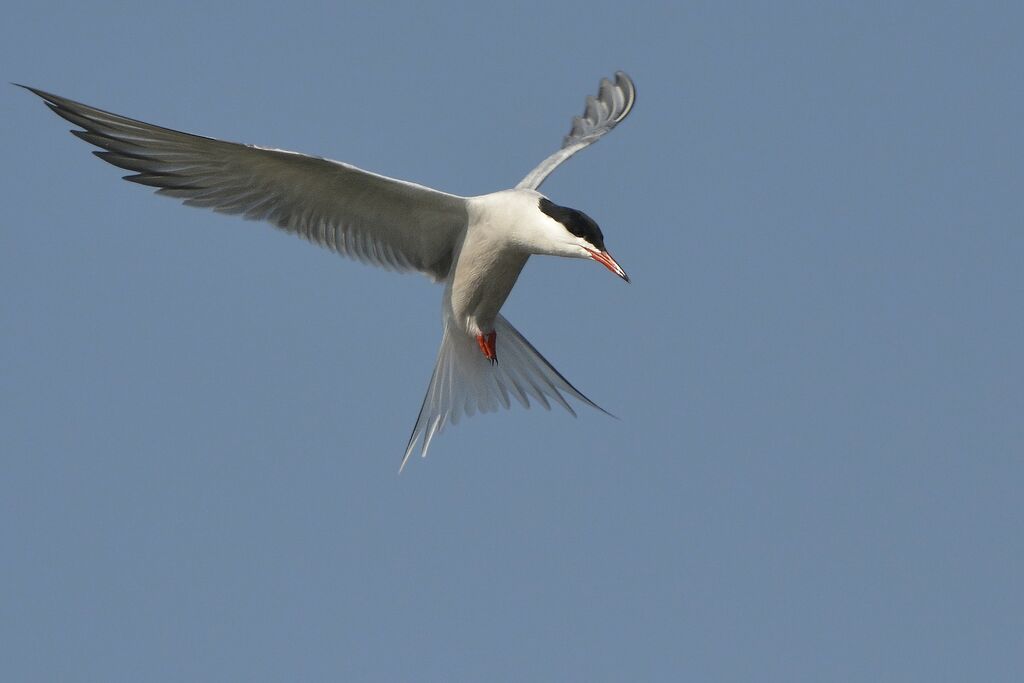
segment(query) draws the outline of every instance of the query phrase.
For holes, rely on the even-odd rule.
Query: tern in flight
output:
[[[635,85],[624,72],[616,72],[614,80],[602,79],[597,95],[588,97],[583,115],[576,117],[562,144],[512,189],[468,198],[368,172],[348,164],[293,152],[235,143],[180,132],[121,116],[29,87],[56,113],[79,128],[71,133],[102,150],[92,152],[109,163],[134,172],[124,179],[157,188],[156,193],[183,200],[185,204],[264,221],[346,256],[394,270],[420,272],[444,286],[442,341],[432,376],[399,470],[403,469],[418,442],[424,457],[434,436],[461,417],[510,407],[510,398],[529,408],[531,398],[546,408],[554,401],[576,416],[566,396],[603,411],[567,381],[499,312],[531,254],[592,259],[629,283],[629,277],[607,251],[600,227],[583,212],[556,204],[536,190],[563,161],[607,134],[628,115],[635,101]]]

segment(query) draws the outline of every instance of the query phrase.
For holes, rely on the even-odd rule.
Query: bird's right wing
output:
[[[31,88],[25,88],[42,98],[55,113],[84,130],[73,130],[72,134],[104,150],[93,153],[113,165],[136,172],[124,179],[156,188],[158,193],[184,200],[184,204],[265,220],[286,231],[295,233],[317,244],[368,263],[397,270],[418,270],[438,280],[447,276],[455,246],[467,224],[465,199],[415,184],[374,174],[347,164],[293,152],[251,146],[188,134],[138,121]]]
[[[636,99],[636,88],[629,76],[620,70],[615,75],[615,80],[602,79],[597,96],[588,96],[583,115],[575,117],[569,134],[565,137],[561,148],[549,156],[528,174],[515,188],[520,189],[537,189],[552,171],[577,152],[595,142],[625,119],[631,110]]]

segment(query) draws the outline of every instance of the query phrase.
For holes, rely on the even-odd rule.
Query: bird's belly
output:
[[[451,302],[453,318],[466,332],[474,336],[488,333],[493,330],[495,318],[507,298],[527,260],[528,255],[506,255],[502,258],[487,262],[475,261],[472,266],[466,268],[466,262],[462,261],[457,265],[452,282]]]

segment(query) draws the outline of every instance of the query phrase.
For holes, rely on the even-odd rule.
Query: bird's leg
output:
[[[480,349],[484,356],[490,361],[492,365],[497,363],[496,346],[496,332],[492,331],[486,335],[481,334],[477,335],[476,339]]]

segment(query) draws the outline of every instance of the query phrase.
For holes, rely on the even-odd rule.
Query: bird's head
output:
[[[629,277],[608,252],[605,246],[602,233],[595,221],[581,211],[557,205],[545,197],[540,196],[538,207],[542,215],[539,227],[542,246],[535,252],[552,255],[590,259],[598,262],[628,283]]]

